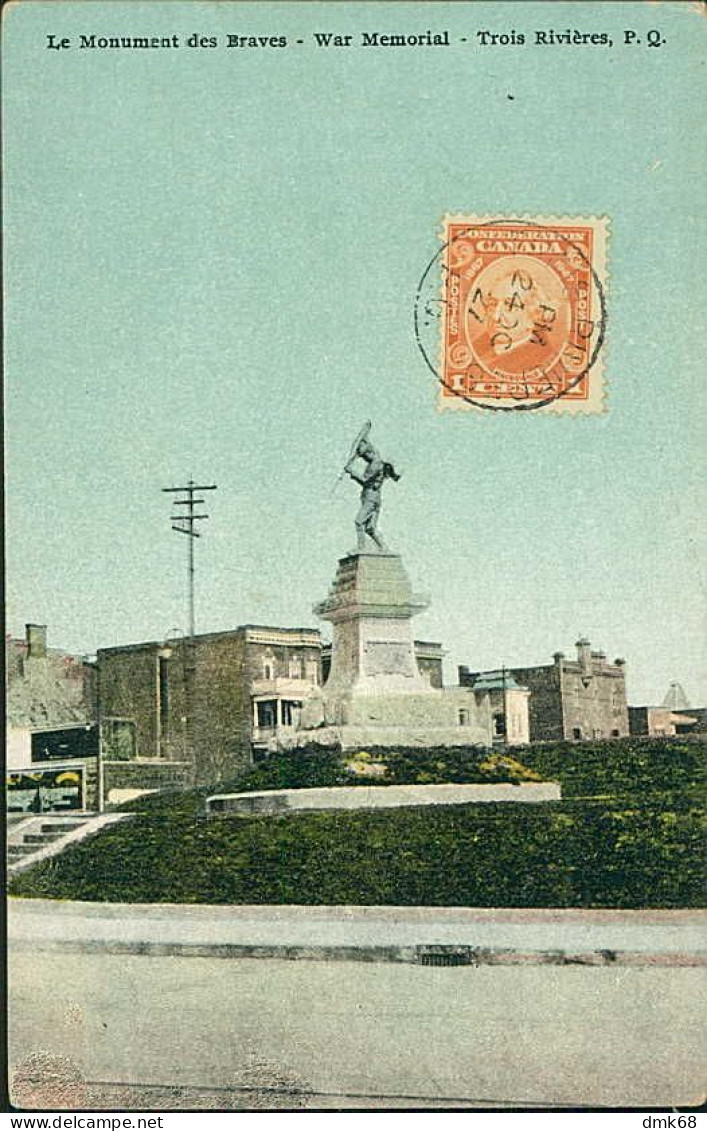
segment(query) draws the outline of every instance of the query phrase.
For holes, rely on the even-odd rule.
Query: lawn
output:
[[[206,821],[203,809],[205,791],[157,796],[133,804],[136,816],[13,878],[9,889],[16,895],[100,901],[561,907],[672,908],[704,906],[705,820],[703,774],[704,746],[695,742],[634,742],[530,748],[519,755],[525,765],[562,782],[566,800],[532,806],[501,803],[376,811],[302,813],[276,817],[225,817]],[[339,784],[321,779],[341,774],[341,762],[332,754],[328,764],[297,755],[279,759],[249,772],[238,788]],[[459,780],[465,771],[458,751],[441,770],[442,755],[436,751],[416,755],[417,774],[445,773],[445,780]],[[412,773],[407,757],[395,777]],[[469,756],[476,766],[480,752]]]

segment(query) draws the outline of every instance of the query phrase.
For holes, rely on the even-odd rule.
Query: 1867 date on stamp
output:
[[[439,381],[439,408],[572,414],[601,413],[605,409],[603,363],[606,322],[606,270],[607,218],[536,217],[524,218],[453,215],[444,219],[441,247],[429,264],[419,286],[415,311],[416,338],[426,362]]]

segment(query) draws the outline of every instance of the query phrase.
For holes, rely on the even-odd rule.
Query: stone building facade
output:
[[[27,765],[31,762],[32,736],[38,732],[61,728],[82,728],[96,720],[96,666],[84,657],[77,656],[60,649],[48,647],[46,625],[27,624],[24,640],[6,636],[6,708],[8,764],[13,765]]]
[[[460,681],[461,685],[473,691],[477,697],[487,694],[491,713],[492,735],[492,745],[500,747],[523,745],[528,743],[530,738],[529,721],[529,706],[530,692],[527,687],[520,686],[510,671],[499,669],[482,672],[471,672],[466,668],[460,668],[460,676],[464,672],[464,679]]]
[[[701,734],[707,732],[707,708],[692,707],[680,682],[675,680],[670,683],[660,706],[641,706],[629,707],[629,722],[632,735],[671,736],[682,734]]]
[[[555,653],[552,664],[521,668],[514,667],[508,671],[518,684],[529,689],[529,736],[531,741],[580,740],[626,736],[630,734],[625,679],[625,662],[622,658],[609,663],[602,651],[592,651],[589,641],[583,638],[576,643],[577,659],[567,659],[562,652]],[[471,686],[477,674],[462,665],[459,669],[459,678],[461,686]]]
[[[8,811],[60,811],[64,808],[70,780],[79,783],[77,808],[91,810],[98,808],[96,667],[88,658],[47,646],[47,626],[27,623],[24,638],[6,637],[6,799]]]
[[[226,779],[250,761],[253,751],[270,749],[279,736],[295,729],[303,700],[322,680],[320,631],[313,629],[244,625],[231,630],[200,635],[195,638],[193,668],[193,715],[192,728],[194,751],[193,780],[212,784]],[[162,642],[149,642],[99,650],[97,658],[101,715],[134,719],[136,735],[136,762],[144,764],[143,774],[152,773],[156,762],[188,763],[187,677],[189,645],[182,636]]]
[[[630,734],[638,736],[674,736],[680,734],[697,733],[699,729],[697,715],[689,710],[677,712],[665,707],[633,707],[628,707]]]

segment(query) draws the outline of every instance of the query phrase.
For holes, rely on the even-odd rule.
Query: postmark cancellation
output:
[[[437,357],[430,339],[426,347],[418,334],[418,343],[439,381],[439,407],[443,410],[529,411],[558,414],[596,414],[605,411],[604,367],[608,218],[540,216],[528,217],[449,215],[443,221],[440,250],[427,273],[427,288],[439,287],[437,303],[420,287],[425,310],[416,312],[418,323],[424,312],[436,314]]]

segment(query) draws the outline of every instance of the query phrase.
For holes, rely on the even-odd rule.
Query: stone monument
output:
[[[429,605],[427,599],[413,591],[400,555],[389,551],[378,530],[383,484],[401,479],[391,464],[383,460],[370,439],[371,423],[367,422],[355,441],[344,472],[361,486],[361,503],[355,522],[357,547],[341,559],[328,597],[313,607],[316,614],[333,625],[332,657],[329,677],[323,688],[303,705],[298,744],[313,740],[325,744],[340,743],[344,749],[373,746],[491,745],[491,719],[488,698],[479,699],[465,690],[433,688],[417,667],[411,618]]]

